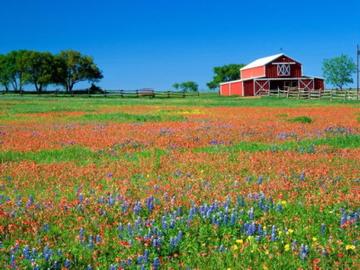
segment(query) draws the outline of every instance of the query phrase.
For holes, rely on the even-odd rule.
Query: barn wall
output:
[[[220,85],[220,95],[225,96],[229,96],[229,84],[224,84]]]
[[[266,65],[266,77],[269,78],[278,78],[276,77],[285,78],[290,77],[292,78],[297,77],[301,77],[302,75],[302,69],[301,64],[297,63],[292,65],[290,65],[290,76],[278,76],[277,71],[277,65],[271,64]],[[277,62],[279,61],[274,61]]]
[[[243,95],[242,82],[233,82],[235,83],[230,83],[230,95],[237,95],[241,96]]]
[[[266,77],[270,78],[274,78],[279,77],[277,74],[277,65],[272,63],[292,62],[295,62],[295,64],[290,65],[290,76],[281,76],[281,78],[292,77],[301,77],[302,75],[302,67],[300,63],[289,57],[286,56],[282,56],[278,58],[270,63],[266,65]]]
[[[317,89],[323,90],[325,89],[324,80],[322,79],[315,78],[314,81],[315,85],[315,89],[319,90]]]
[[[244,96],[254,96],[254,80],[247,80],[249,81],[244,81],[243,84],[244,92]]]
[[[265,75],[265,66],[262,66],[258,67],[248,69],[242,70],[241,71],[241,79],[245,79],[255,77],[264,77]]]

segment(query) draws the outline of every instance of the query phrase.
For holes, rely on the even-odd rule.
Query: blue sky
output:
[[[195,80],[203,89],[212,76],[212,67],[232,63],[247,63],[257,58],[278,53],[282,47],[282,51],[303,63],[304,72],[308,75],[322,75],[321,67],[323,59],[345,53],[355,58],[355,45],[360,42],[360,0],[331,1],[316,0],[310,1],[282,1],[191,0],[172,1],[166,0],[104,0],[100,1],[90,0],[30,0],[2,0],[1,4],[1,23],[0,54],[16,49],[30,49],[55,52],[65,49],[75,49],[92,56],[103,71],[105,76],[100,85],[108,89],[134,89],[148,87],[159,89],[168,89],[175,82]]]

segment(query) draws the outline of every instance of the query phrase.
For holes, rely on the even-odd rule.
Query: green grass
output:
[[[108,113],[106,114],[86,114],[80,117],[72,118],[78,121],[103,122],[153,122],[176,121],[183,121],[187,119],[180,115],[158,114],[148,114],[140,115],[136,114],[120,113]]]
[[[44,150],[32,152],[22,152],[10,151],[0,152],[0,160],[2,163],[7,162],[17,162],[25,160],[29,160],[38,163],[46,163],[69,162],[74,162],[77,164],[84,164],[91,161],[93,162],[98,161],[102,159],[104,155],[95,152],[87,148],[78,146],[68,147],[60,149],[52,150]]]
[[[313,121],[310,117],[304,116],[297,116],[299,117],[295,117],[291,119],[289,119],[290,122],[301,123],[312,123]]]
[[[215,107],[219,106],[238,107],[303,107],[326,106],[334,106],[345,105],[359,107],[360,103],[356,101],[347,101],[339,100],[335,101],[323,100],[300,100],[271,97],[254,98],[232,97],[225,97],[219,96],[215,93],[206,93],[196,97],[161,99],[135,98],[101,97],[66,97],[36,96],[1,95],[0,96],[0,113],[11,115],[22,113],[35,113],[80,111],[91,112],[107,106],[116,106],[153,105],[182,106],[192,106]]]
[[[299,141],[299,142],[292,141],[279,144],[267,144],[255,142],[242,142],[229,146],[221,145],[202,147],[194,149],[195,152],[205,152],[209,153],[224,152],[235,152],[244,151],[248,152],[267,151],[297,151],[303,153],[310,153],[315,151],[315,146],[326,145],[330,146],[334,149],[353,148],[360,148],[360,135],[355,135],[351,135],[331,137],[308,140]]]

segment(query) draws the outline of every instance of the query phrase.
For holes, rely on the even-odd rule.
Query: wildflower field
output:
[[[55,98],[2,96],[0,103],[0,269],[250,269],[360,269],[360,105],[355,102],[299,101],[267,98],[255,99],[227,98],[208,95],[186,99]]]

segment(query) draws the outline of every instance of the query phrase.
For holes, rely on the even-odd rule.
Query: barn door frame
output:
[[[299,89],[310,90],[314,90],[315,82],[314,84],[314,79],[299,79],[298,82],[298,87]],[[309,82],[306,82],[307,81]]]
[[[270,90],[270,80],[254,80],[255,84],[254,91],[256,97],[261,91],[266,91],[266,92]],[[259,86],[259,88],[256,92],[256,86]],[[263,84],[262,84],[259,82],[263,82]],[[268,88],[266,89],[265,87],[267,86]]]

